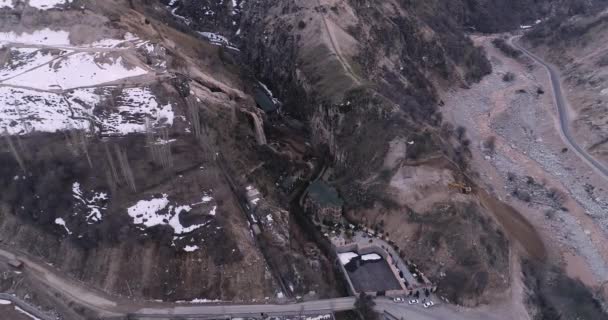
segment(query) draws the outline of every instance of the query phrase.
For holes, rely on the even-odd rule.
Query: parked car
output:
[[[397,303],[403,303],[405,301],[404,298],[400,297],[397,297],[393,298],[393,301]]]
[[[427,302],[426,302],[423,304],[424,308],[428,308],[433,306],[434,304],[434,302],[433,301],[429,301]]]
[[[407,302],[411,305],[414,304],[417,304],[419,302],[418,299],[412,299]]]

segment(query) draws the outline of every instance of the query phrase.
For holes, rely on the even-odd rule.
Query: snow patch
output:
[[[71,235],[72,233],[68,228],[64,219],[60,218],[56,218],[54,222],[58,225],[63,226],[63,227],[66,231],[68,235]]]
[[[362,255],[361,258],[362,260],[367,261],[371,261],[382,260],[382,257],[379,255],[375,253],[371,253],[371,254]]]
[[[122,79],[144,75],[147,71],[137,66],[131,65],[125,62],[121,56],[117,56],[112,53],[100,53],[80,52],[74,54],[65,56],[58,59],[49,64],[40,67],[10,79],[4,81],[4,83],[19,86],[24,86],[32,88],[44,90],[55,89],[70,89],[80,87],[93,86],[116,81]]]
[[[84,211],[86,216],[85,217],[87,223],[91,224],[99,222],[103,219],[103,215],[107,208],[107,201],[109,198],[107,193],[101,192],[93,192],[93,195],[89,197],[85,197],[82,191],[78,182],[74,182],[72,186],[72,193],[75,199],[79,200],[75,208],[83,208],[79,211]],[[76,216],[80,213],[76,212],[75,211],[74,216]]]
[[[76,110],[74,115],[79,117],[79,119],[73,119],[69,107],[60,95],[52,93],[43,92],[39,92],[31,90],[6,87],[0,87],[0,130],[6,130],[10,135],[21,134],[27,134],[35,131],[42,132],[54,132],[71,128],[84,128],[88,127],[87,121],[82,118],[84,115],[82,110]]]
[[[61,30],[57,31],[46,28],[45,29],[37,30],[30,33],[1,32],[0,33],[0,42],[8,42],[26,44],[31,44],[53,46],[70,46],[69,32]]]
[[[32,7],[36,8],[40,10],[46,10],[51,9],[59,5],[69,4],[72,0],[29,0],[29,6]]]
[[[218,34],[210,32],[198,32],[199,34],[208,40],[211,44],[219,46],[224,46],[229,49],[237,51],[240,51],[237,47],[232,44],[227,38]]]
[[[204,303],[212,303],[221,302],[221,300],[213,299],[196,298],[194,299],[189,301],[181,300],[176,301],[176,303],[191,303],[195,304]]]
[[[167,194],[163,194],[161,197],[148,200],[142,200],[127,209],[128,213],[133,219],[133,223],[148,228],[161,225],[169,225],[174,231],[174,235],[183,235],[194,231],[205,226],[209,223],[196,224],[186,227],[181,224],[180,218],[181,212],[190,212],[192,208],[191,205],[187,205],[175,206],[171,205]],[[214,206],[209,215],[215,215],[215,213],[217,206]],[[193,204],[193,206],[198,204]]]
[[[12,302],[8,300],[6,300],[0,299],[0,305],[8,305],[12,304]],[[1,5],[1,1],[0,3]]]
[[[27,72],[32,69],[42,66],[67,53],[67,51],[62,51],[57,54],[52,54],[47,50],[40,50],[36,48],[10,48],[10,58],[0,69],[0,81],[14,77]]]
[[[9,8],[14,8],[14,5],[12,3],[13,0],[0,0],[0,8],[8,7]]]
[[[164,106],[160,105],[155,97],[148,88],[126,88],[118,99],[117,112],[108,112],[102,116],[103,118],[102,122],[105,130],[117,135],[125,135],[130,133],[145,132],[146,128],[144,119],[149,118],[153,120],[152,123],[156,127],[164,125],[172,126],[175,118],[171,103]]]
[[[93,129],[100,127],[104,134],[119,136],[145,131],[145,118],[151,119],[154,127],[167,126],[173,126],[174,116],[171,104],[160,105],[156,98],[148,88],[125,88],[117,98],[115,104],[116,108],[109,110],[105,108],[94,108],[111,94],[110,89],[100,89],[103,93],[98,93],[93,89],[76,89],[67,94],[66,99],[60,94],[8,87],[0,87],[0,131],[7,130],[8,134],[15,135],[28,134],[34,132],[55,132],[76,129],[91,130],[90,122],[97,124]]]
[[[309,320],[321,320],[332,319],[332,316],[330,314],[326,314],[324,315],[312,316],[308,316],[304,319]]]
[[[359,256],[357,254],[353,252],[346,252],[344,253],[339,253],[338,256],[340,261],[342,265],[346,265],[347,264],[353,259]]]
[[[196,245],[188,245],[184,247],[183,250],[187,252],[193,252],[199,249],[200,248]]]

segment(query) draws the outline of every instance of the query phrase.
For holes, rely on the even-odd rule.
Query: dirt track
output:
[[[330,27],[330,23],[325,15],[322,15],[323,22],[325,29],[327,35],[331,44],[332,49],[334,52],[337,58],[347,74],[351,77],[356,84],[360,85],[361,81],[353,70],[341,51],[338,41],[336,38],[334,30],[335,26],[331,25]],[[321,0],[317,0],[319,5],[322,6]]]

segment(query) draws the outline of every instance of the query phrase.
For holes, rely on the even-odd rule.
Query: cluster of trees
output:
[[[519,58],[522,54],[523,53],[519,50],[514,48],[505,41],[505,40],[501,38],[497,38],[493,40],[492,39],[492,44],[502,52],[506,55],[513,58]]]
[[[50,159],[38,159],[29,161],[27,171],[22,171],[18,162],[12,155],[5,153],[0,153],[0,182],[3,187],[3,191],[0,195],[0,199],[5,203],[18,215],[42,224],[50,224],[55,218],[56,213],[69,211],[73,202],[71,189],[72,183],[82,178],[88,170],[87,166],[70,156],[58,155]]]
[[[173,167],[173,159],[171,151],[171,146],[169,138],[169,131],[167,127],[161,128],[158,134],[155,133],[153,128],[148,119],[146,119],[146,143],[151,157],[156,164],[166,169]]]

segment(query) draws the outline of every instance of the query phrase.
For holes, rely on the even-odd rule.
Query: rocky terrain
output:
[[[553,19],[543,26],[526,35],[525,39],[527,44],[561,69],[563,73],[565,85],[570,93],[568,97],[574,120],[574,128],[578,138],[588,150],[604,161],[608,161],[608,134],[606,114],[608,91],[608,61],[606,57],[608,48],[604,45],[608,36],[608,12],[602,11],[596,14],[578,15],[562,20]]]
[[[249,155],[257,152],[256,134],[249,121],[260,114],[229,59],[218,47],[164,25],[152,16],[145,17],[126,2],[59,2],[42,9],[20,3],[3,7],[1,33],[2,49],[2,125],[3,129],[2,182],[5,187],[2,198],[2,240],[12,248],[18,248],[47,262],[69,275],[113,294],[139,299],[182,300],[237,300],[253,301],[284,295],[251,233],[247,218],[226,176],[227,172],[216,161],[222,156],[239,163],[239,188],[245,189],[247,171],[259,163],[248,160]],[[307,288],[294,286],[293,291],[306,295],[317,280],[306,278]],[[304,263],[298,272],[313,274]],[[314,289],[330,296],[332,289]]]
[[[605,189],[605,181],[584,164],[576,154],[564,150],[564,144],[555,125],[556,110],[551,95],[545,93],[545,89],[551,86],[545,71],[524,55],[513,57],[505,53],[494,45],[497,36],[477,36],[476,42],[484,45],[492,63],[494,72],[468,90],[451,90],[445,94],[445,114],[452,122],[468,127],[472,145],[472,164],[477,170],[480,181],[496,194],[499,198],[512,205],[533,225],[546,245],[548,266],[555,264],[553,271],[535,263],[524,263],[525,284],[529,289],[538,290],[539,297],[532,294],[533,305],[530,314],[540,317],[546,312],[553,313],[557,301],[561,299],[558,287],[572,279],[580,280],[591,288],[597,299],[605,299],[602,287],[607,275],[606,262],[605,233],[602,229],[605,207],[586,191],[591,185]],[[514,74],[514,79],[504,76],[510,72]],[[575,281],[569,285],[580,287],[580,283]],[[566,312],[572,305],[557,310]],[[540,299],[547,308],[538,305]],[[563,273],[567,274],[571,279],[564,277]],[[534,286],[530,281],[538,282]]]

